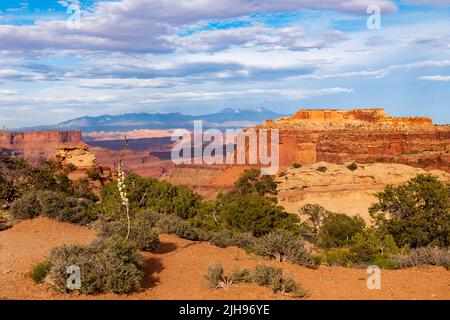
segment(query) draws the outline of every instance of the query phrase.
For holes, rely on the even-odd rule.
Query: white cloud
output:
[[[424,76],[420,77],[421,80],[432,81],[450,81],[450,76],[435,75],[433,76]]]

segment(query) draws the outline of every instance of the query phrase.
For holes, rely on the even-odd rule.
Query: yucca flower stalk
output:
[[[122,150],[118,166],[118,187],[121,204],[125,209],[127,218],[127,231],[126,240],[128,240],[130,235],[131,229],[131,225],[130,210],[129,201],[126,190],[125,178],[124,165],[124,161],[125,153],[127,149],[128,145],[128,140],[125,134],[124,141],[124,146]]]

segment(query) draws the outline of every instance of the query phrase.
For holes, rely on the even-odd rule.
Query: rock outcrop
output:
[[[278,193],[277,197],[282,205],[291,213],[297,213],[300,207],[308,203],[319,204],[332,211],[345,213],[353,215],[359,214],[368,222],[370,221],[368,211],[371,204],[376,201],[375,193],[383,190],[386,185],[398,185],[404,183],[420,174],[428,173],[436,176],[444,183],[450,183],[450,173],[439,170],[426,171],[422,169],[400,164],[387,164],[383,163],[365,164],[359,164],[355,171],[348,169],[346,165],[339,165],[323,162],[296,168],[291,168],[284,171],[276,180],[278,184]],[[322,166],[327,168],[326,172],[321,172],[316,169]]]
[[[39,164],[41,161],[53,159],[56,148],[60,146],[77,146],[84,145],[81,132],[79,131],[43,131],[17,132],[1,131],[0,134],[0,149],[15,157],[23,157],[33,164]]]
[[[97,166],[96,155],[90,152],[89,151],[87,146],[65,146],[56,148],[55,158],[58,162],[65,166],[72,165],[78,168],[89,169],[96,168]]]
[[[337,163],[343,163],[349,161],[356,161],[362,163],[373,163],[377,162],[390,163],[399,163],[424,168],[428,170],[441,169],[450,172],[450,126],[433,125],[432,120],[428,118],[395,118],[388,116],[382,109],[346,110],[301,110],[293,116],[268,121],[256,129],[279,129],[280,135],[280,166],[289,168],[293,163],[310,164],[322,161]]]

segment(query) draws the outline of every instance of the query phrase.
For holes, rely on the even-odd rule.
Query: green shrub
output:
[[[228,230],[222,230],[217,233],[209,239],[210,243],[218,247],[224,248],[232,246],[235,246],[243,249],[248,250],[252,249],[256,240],[250,233],[244,233]]]
[[[438,181],[436,177],[429,175],[419,175],[405,184],[395,187],[391,186],[387,186],[384,191],[377,194],[378,200],[369,210],[378,231],[383,234],[391,234],[394,238],[397,245],[401,247],[408,245],[412,248],[430,246],[448,247],[450,243],[450,188]]]
[[[130,240],[135,244],[138,249],[146,251],[153,251],[160,243],[158,234],[154,231],[150,221],[143,219],[132,219],[131,224],[130,236]],[[106,237],[119,236],[125,238],[127,234],[128,224],[127,220],[122,220],[118,221],[114,221],[103,224],[100,236]]]
[[[51,263],[48,261],[45,261],[38,263],[33,269],[30,274],[31,278],[37,283],[42,283],[45,279],[49,272],[51,267]]]
[[[273,176],[261,175],[261,169],[252,168],[244,171],[235,184],[235,190],[241,194],[256,193],[262,196],[267,194],[271,194],[273,195],[277,194],[277,183],[274,181]]]
[[[239,283],[248,283],[252,281],[252,277],[251,273],[248,269],[244,268],[235,268],[228,277],[230,282],[234,284]]]
[[[130,293],[140,290],[143,274],[140,270],[142,263],[142,258],[139,254],[137,249],[131,242],[127,242],[122,238],[113,237],[109,238],[96,239],[90,245],[84,246],[79,245],[65,246],[53,249],[49,260],[52,266],[48,275],[57,290],[66,291],[67,269],[70,266],[78,266],[81,271],[81,293],[90,294],[106,292],[121,294]]]
[[[259,285],[271,288],[274,293],[279,292],[291,294],[294,298],[302,298],[306,296],[306,291],[290,276],[284,278],[282,270],[283,269],[264,265],[257,265],[252,272],[245,268],[236,268],[231,272],[229,276],[225,276],[223,268],[221,264],[216,264],[209,267],[203,275],[209,289],[226,288],[232,284],[243,283],[249,283],[253,282]]]
[[[306,204],[299,209],[299,214],[307,216],[307,220],[301,224],[302,229],[302,233],[309,241],[313,242],[317,242],[317,237],[325,219],[332,213],[321,206],[317,204]]]
[[[254,270],[252,274],[252,278],[255,283],[261,286],[269,287],[274,293],[278,292],[287,293],[291,293],[294,297],[298,298],[302,298],[306,296],[306,292],[291,276],[285,277],[283,275],[282,269],[275,267],[263,265],[257,265]]]
[[[319,241],[319,245],[324,248],[332,248],[341,247],[349,245],[352,238],[358,233],[362,233],[365,227],[365,222],[360,216],[350,217],[344,214],[330,213],[323,220],[318,236]]]
[[[185,187],[175,186],[165,181],[160,181],[150,178],[144,178],[134,174],[128,174],[125,180],[125,184],[127,187],[127,193],[130,203],[131,208],[137,211],[142,209],[146,209],[158,213],[170,215],[173,214],[183,219],[193,218],[202,205],[202,197]],[[120,214],[116,209],[120,207],[119,190],[116,182],[111,182],[104,187],[101,192],[101,203],[97,209],[103,217],[116,219]]]
[[[372,263],[375,259],[378,252],[378,248],[371,242],[361,233],[357,233],[352,239],[352,244],[349,251],[351,263],[352,261],[354,264],[363,265],[368,265]]]
[[[279,261],[287,261],[301,265],[311,267],[315,265],[314,260],[306,248],[302,239],[284,230],[277,230],[257,239],[253,248],[254,253],[261,256],[272,258],[274,258]]]
[[[92,202],[86,199],[80,199],[68,197],[61,193],[53,191],[40,191],[31,191],[15,201],[11,208],[11,213],[14,218],[21,219],[31,219],[39,215],[45,216],[49,218],[61,221],[82,224],[82,225],[92,221],[92,217],[88,215],[88,209]]]
[[[226,279],[225,280],[224,270],[222,266],[222,265],[217,263],[217,264],[208,267],[207,271],[203,274],[203,278],[206,280],[208,288],[211,289],[215,289],[221,287],[224,283]]]
[[[209,233],[203,229],[193,227],[187,220],[184,220],[174,215],[161,214],[156,216],[157,219],[155,223],[156,230],[161,233],[174,234],[179,237],[182,238],[195,241],[207,241],[209,238]]]
[[[447,247],[446,249],[435,247],[424,247],[420,248],[412,249],[409,254],[404,254],[395,256],[394,260],[396,265],[400,268],[408,268],[413,267],[430,265],[437,266],[442,266],[450,270],[450,251]]]
[[[348,165],[347,164],[347,169],[351,170],[352,171],[356,171],[358,169],[358,165],[354,162],[352,163]]]
[[[275,199],[260,195],[256,193],[245,194],[233,192],[223,195],[218,195],[215,208],[216,216],[219,221],[219,225],[224,229],[237,230],[241,232],[248,232],[257,237],[271,232],[276,229],[283,229],[295,232],[299,231],[298,221],[298,216],[285,212],[283,207],[277,205]]]
[[[257,265],[254,270],[252,274],[252,278],[255,283],[261,286],[265,286],[271,288],[274,293],[281,291],[282,287],[283,277],[281,268],[274,267],[265,265]]]
[[[292,167],[295,169],[301,168],[302,166],[302,165],[298,163],[294,163]]]
[[[324,173],[329,169],[325,166],[319,166],[316,170],[320,172]]]
[[[350,254],[348,249],[346,248],[334,248],[329,250],[325,251],[324,257],[326,262],[329,266],[340,266],[347,267],[350,263]]]

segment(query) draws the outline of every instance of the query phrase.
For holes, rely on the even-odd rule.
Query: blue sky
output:
[[[289,113],[301,108],[355,108],[382,107],[394,116],[430,116],[438,123],[450,123],[450,0],[347,0],[280,0],[276,1],[222,0],[120,0],[114,1],[76,0],[1,0],[0,5],[0,125],[10,128],[55,123],[83,115],[116,114],[130,112],[169,112],[178,111],[191,114],[211,113],[227,107],[244,108],[262,107],[282,113]],[[376,5],[381,11],[381,30],[367,29],[367,7]],[[70,21],[78,21],[74,13],[79,6],[79,28],[71,28]]]

